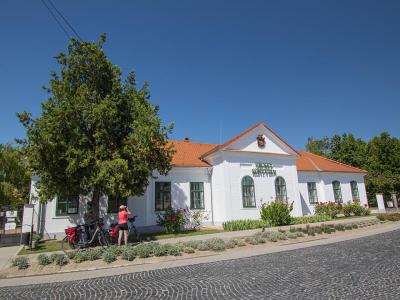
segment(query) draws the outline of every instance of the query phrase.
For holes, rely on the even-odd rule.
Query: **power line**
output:
[[[47,0],[54,9],[58,14],[64,21],[67,25],[73,32],[80,41],[82,41],[82,39],[77,32],[60,11],[59,11],[51,0]]]
[[[40,0],[50,13],[59,26],[63,31],[68,38],[69,39],[71,39],[71,37],[67,31],[61,23],[57,18],[50,8],[46,3],[44,0]]]

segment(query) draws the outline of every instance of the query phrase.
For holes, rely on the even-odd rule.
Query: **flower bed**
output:
[[[391,221],[400,221],[400,213],[398,212],[396,213],[380,213],[376,216],[379,220],[384,221],[384,220]]]
[[[49,272],[45,270],[59,270],[64,267],[70,270],[76,269],[88,262],[102,261],[106,264],[113,264],[114,262],[123,261],[131,262],[136,260],[169,256],[194,255],[207,251],[218,252],[240,247],[260,244],[273,243],[282,240],[288,240],[321,234],[331,234],[337,231],[346,231],[373,225],[379,223],[378,219],[358,222],[353,222],[345,224],[324,224],[313,226],[309,225],[305,226],[291,226],[288,231],[278,230],[261,231],[253,235],[245,237],[228,239],[216,238],[201,240],[194,240],[183,242],[161,244],[157,242],[150,242],[144,243],[134,246],[111,246],[106,249],[100,248],[94,248],[78,251],[70,251],[66,254],[56,253],[50,255],[44,254],[39,255],[36,260],[31,262],[27,256],[20,256],[13,260],[12,264],[12,268],[18,272],[29,269],[32,265],[39,266],[42,273]]]

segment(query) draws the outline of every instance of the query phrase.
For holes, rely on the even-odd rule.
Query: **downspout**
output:
[[[212,168],[207,168],[208,173],[210,181],[210,186],[211,202],[211,219],[212,225],[216,225],[214,223],[214,215],[213,198],[212,182],[212,178],[213,168],[211,167]]]

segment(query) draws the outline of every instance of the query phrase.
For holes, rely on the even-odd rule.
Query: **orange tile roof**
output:
[[[172,140],[168,141],[173,145],[174,150],[176,151],[172,159],[172,166],[189,167],[209,167],[210,165],[206,162],[200,159],[201,155],[207,152],[218,145],[215,144],[210,144],[187,141],[183,141]]]
[[[326,158],[315,154],[304,151],[298,151],[302,156],[296,161],[297,171],[308,171],[331,172],[336,172],[357,173],[367,173],[367,171],[348,165]]]
[[[169,140],[176,152],[173,156],[172,163],[173,166],[182,167],[209,167],[210,165],[200,158],[212,150],[221,145],[215,144],[199,143],[197,142],[185,141]],[[301,155],[296,162],[297,170],[300,171],[329,172],[362,173],[367,173],[367,171],[354,167],[317,155],[304,151],[297,150],[296,152]]]

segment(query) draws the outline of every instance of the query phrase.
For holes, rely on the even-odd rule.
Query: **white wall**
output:
[[[341,187],[343,202],[345,203],[352,200],[352,198],[350,182],[354,180],[358,185],[359,194],[362,205],[367,204],[367,198],[364,180],[364,175],[359,173],[347,173],[325,172],[298,172],[299,184],[300,198],[303,209],[303,214],[314,214],[314,205],[310,204],[308,194],[307,182],[317,182],[318,202],[325,202],[334,201],[332,182],[336,180],[341,183]]]
[[[222,199],[218,199],[225,207],[225,214],[220,214],[216,222],[239,219],[260,219],[260,207],[262,203],[270,202],[275,199],[275,180],[278,175],[285,179],[287,188],[287,195],[290,202],[294,201],[294,208],[292,214],[296,216],[301,214],[301,207],[299,201],[298,183],[296,167],[296,157],[292,156],[273,155],[269,154],[223,151],[224,163],[219,166],[214,166],[214,172],[216,168],[223,168],[225,179],[225,192]],[[256,208],[244,208],[242,201],[242,193],[241,184],[242,178],[247,175],[251,176],[254,179],[256,204]],[[276,176],[253,176],[252,170],[258,162],[265,163],[271,163],[276,171]],[[216,190],[216,185],[212,187]]]

